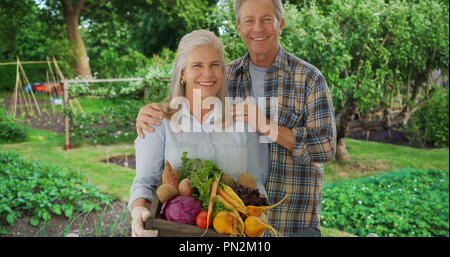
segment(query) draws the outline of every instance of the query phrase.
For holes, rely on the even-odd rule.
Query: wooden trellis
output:
[[[39,106],[37,102],[34,94],[32,88],[27,87],[31,87],[31,83],[30,83],[24,70],[21,61],[17,55],[16,68],[16,79],[15,88],[12,96],[9,110],[9,114],[15,119],[17,110],[17,103],[21,106],[25,106],[26,109],[33,111],[33,106],[35,107],[39,115],[41,114]],[[22,81],[23,79],[25,84],[26,84],[27,92],[25,92]],[[10,64],[15,64],[13,63],[3,63],[3,65]],[[30,92],[30,94],[27,93]]]

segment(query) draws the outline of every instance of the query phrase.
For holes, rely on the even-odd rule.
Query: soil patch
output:
[[[122,155],[120,156],[114,156],[110,157],[107,159],[103,159],[100,161],[107,163],[112,163],[129,168],[134,169],[136,169],[136,159],[135,155]]]
[[[377,173],[384,172],[390,169],[390,165],[382,161],[356,161],[358,162],[336,163],[339,168],[335,170],[338,177],[349,179],[355,177],[359,177],[367,175],[371,173]]]
[[[64,236],[71,237],[106,237],[110,236],[119,237],[127,237],[131,236],[131,214],[128,210],[126,204],[116,200],[110,207],[106,207],[99,211],[93,211],[89,213],[77,214],[70,220],[62,215],[52,215],[52,218],[46,222],[42,222],[36,227],[30,224],[30,216],[22,217],[16,220],[14,227],[6,227],[8,233],[2,237],[60,237]]]
[[[362,131],[360,131],[355,133],[348,136],[350,138],[360,140],[364,140],[377,142],[386,143],[397,145],[409,146],[412,147],[418,147],[411,144],[406,136],[403,132],[395,130],[389,129],[387,130]]]
[[[64,116],[59,112],[53,109],[49,102],[41,99],[37,99],[40,109],[41,114],[40,115],[35,107],[31,108],[27,108],[26,106],[17,105],[16,114],[15,116],[18,123],[37,129],[45,130],[49,130],[54,132],[60,134],[64,133]],[[2,104],[5,109],[9,110],[11,101],[11,98],[4,98]],[[33,109],[33,111],[30,110]]]

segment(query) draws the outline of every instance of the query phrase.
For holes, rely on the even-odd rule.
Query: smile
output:
[[[204,87],[210,87],[214,85],[216,83],[214,82],[199,82],[197,83]]]
[[[252,40],[257,41],[263,41],[269,38],[268,36],[264,37],[253,37]]]

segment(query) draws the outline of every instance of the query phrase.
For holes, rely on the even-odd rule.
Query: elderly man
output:
[[[266,120],[266,127],[261,128],[247,116],[235,116],[236,120],[241,119],[246,121],[258,132],[268,137],[272,143],[260,143],[261,154],[269,159],[268,175],[264,178],[268,197],[270,203],[276,203],[287,194],[287,199],[280,205],[271,210],[269,214],[269,223],[285,236],[320,236],[320,219],[323,178],[323,163],[334,159],[336,144],[336,131],[331,97],[324,77],[316,67],[286,52],[279,43],[279,37],[284,26],[283,8],[281,0],[237,0],[235,4],[236,23],[238,32],[247,47],[248,51],[246,55],[231,62],[227,67],[227,75],[230,97],[257,97],[274,98],[278,100],[277,120],[271,120],[269,113],[265,116],[257,107],[257,118]],[[154,131],[149,125],[158,125],[161,116],[159,104],[150,104],[141,108],[136,123],[138,134],[143,137],[142,129]],[[256,106],[247,102],[236,105],[235,110],[239,108],[250,110]]]

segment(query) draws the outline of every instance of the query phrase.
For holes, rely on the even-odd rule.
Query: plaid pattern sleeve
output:
[[[293,155],[294,161],[304,163],[317,162],[321,163],[331,161],[335,155],[335,139],[336,131],[331,97],[325,80],[322,74],[316,69],[316,73],[310,76],[309,84],[305,85],[305,103],[301,115],[303,119],[300,127],[293,127],[292,130],[295,136],[294,148]]]
[[[319,70],[312,65],[288,53],[280,45],[278,54],[273,64],[270,68],[265,81],[265,96],[268,104],[270,98],[277,98],[277,123],[292,130],[295,137],[294,148],[293,152],[273,142],[269,146],[270,159],[268,176],[265,184],[268,195],[269,204],[273,204],[279,201],[287,194],[287,200],[269,211],[269,223],[285,236],[290,236],[294,233],[309,227],[315,227],[320,229],[320,222],[321,200],[323,180],[323,162],[331,161],[334,157],[336,148],[336,130],[332,102],[326,82]],[[229,87],[229,97],[249,97],[251,93],[251,82],[248,64],[250,60],[248,53],[243,57],[235,60],[228,65],[227,75]],[[266,106],[266,112],[273,122],[270,112],[270,106]]]

